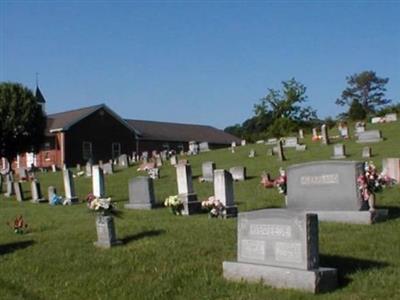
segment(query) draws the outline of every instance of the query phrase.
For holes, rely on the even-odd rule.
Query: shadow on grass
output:
[[[388,215],[388,220],[392,220],[395,219],[400,218],[400,207],[390,206],[379,206],[378,209],[387,209],[389,210]]]
[[[389,264],[382,262],[355,258],[351,257],[347,257],[332,255],[320,255],[320,266],[333,268],[337,268],[338,272],[338,287],[344,287],[349,284],[352,280],[348,276],[354,273],[371,269],[378,269],[383,268],[388,266]]]
[[[5,244],[4,245],[0,245],[0,255],[2,255],[14,252],[14,251],[27,248],[27,247],[31,246],[35,243],[33,240],[29,240],[27,241],[23,241]]]
[[[140,239],[148,237],[152,237],[160,235],[165,233],[165,230],[149,230],[151,231],[146,231],[138,233],[139,234],[129,235],[127,236],[121,239],[121,240],[124,245],[134,241],[140,240]]]

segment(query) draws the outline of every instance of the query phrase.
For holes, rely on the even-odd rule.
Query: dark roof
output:
[[[38,86],[36,88],[35,96],[37,100],[38,103],[46,103],[45,99]]]
[[[184,142],[195,141],[199,142],[206,141],[210,143],[221,144],[229,144],[233,141],[240,142],[240,139],[230,134],[216,128],[210,126],[190,124],[173,123],[153,121],[135,120],[126,120],[129,124],[139,132],[142,140],[171,141]]]

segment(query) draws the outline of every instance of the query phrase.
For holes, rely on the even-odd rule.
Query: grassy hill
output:
[[[88,212],[85,203],[68,207],[33,204],[28,201],[21,203],[0,195],[0,299],[308,299],[312,298],[335,299],[400,299],[400,287],[398,283],[400,276],[400,185],[395,186],[378,195],[378,206],[388,207],[390,211],[390,220],[372,226],[320,223],[320,254],[321,266],[338,268],[340,288],[331,293],[316,295],[290,290],[278,290],[258,284],[236,283],[225,281],[222,276],[222,261],[227,260],[236,260],[236,220],[208,219],[206,214],[187,217],[173,216],[166,207],[148,211],[124,210],[123,205],[128,200],[128,179],[139,174],[134,166],[106,177],[106,190],[124,213],[122,219],[116,219],[117,235],[125,244],[109,250],[96,249],[92,244],[96,239],[95,216]],[[307,161],[330,159],[334,147],[311,142],[311,135],[306,135],[304,141],[308,148],[306,152],[298,152],[293,149],[286,150],[287,161],[280,163],[275,156],[266,156],[266,145],[249,145],[236,148],[234,155],[227,148],[189,157],[195,179],[201,175],[201,162],[209,160],[215,161],[217,168],[227,168],[238,165],[246,166],[249,179],[244,182],[235,183],[235,196],[240,211],[283,206],[283,197],[274,189],[264,189],[259,184],[261,171],[270,172],[272,176],[277,176],[279,167]],[[373,160],[380,169],[382,157],[400,157],[400,122],[387,124],[373,125],[368,124],[367,129],[379,128],[386,140],[377,144],[372,144]],[[177,194],[175,169],[167,164],[161,170],[161,178],[155,182],[156,199],[161,203],[167,196]],[[63,193],[61,172],[38,174],[45,195],[50,184],[56,186],[59,193]],[[19,214],[23,215],[29,225],[30,233],[16,236],[5,224]],[[361,156],[363,145],[350,140],[345,142],[348,160],[362,160]],[[77,194],[81,200],[91,191],[91,178],[75,178]],[[211,183],[200,183],[194,179],[194,188],[201,200],[213,194]],[[249,149],[256,149],[256,158],[248,158]],[[29,186],[24,182],[24,189],[29,200]],[[338,135],[333,129],[329,135]]]

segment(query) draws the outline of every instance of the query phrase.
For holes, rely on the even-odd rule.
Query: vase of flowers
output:
[[[115,227],[114,222],[114,216],[118,216],[120,214],[116,209],[115,205],[111,202],[111,198],[101,198],[93,196],[93,194],[90,194],[87,196],[88,208],[96,213],[96,228],[98,240],[94,244],[95,246],[103,248],[109,248],[113,246],[122,243],[116,239]]]
[[[202,204],[202,208],[208,211],[208,214],[210,218],[214,218],[223,217],[225,216],[226,209],[224,205],[217,199],[216,200],[214,196],[212,196],[207,199],[207,200],[202,201],[201,206]]]
[[[170,196],[165,199],[164,204],[166,207],[170,207],[171,212],[175,215],[182,215],[182,211],[184,207],[183,205],[183,201],[177,196],[179,195],[172,195],[174,196]]]

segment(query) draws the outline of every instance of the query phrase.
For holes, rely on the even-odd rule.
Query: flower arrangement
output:
[[[17,234],[24,234],[26,229],[27,229],[28,225],[29,224],[26,224],[21,214],[20,216],[16,217],[16,218],[12,224],[9,223],[11,222],[7,222],[7,225],[13,228],[14,232]]]
[[[286,195],[287,191],[287,178],[285,170],[284,171],[281,167],[279,170],[280,175],[276,180],[275,178],[274,184],[277,188],[279,192],[280,193]]]
[[[183,203],[181,199],[179,199],[178,195],[172,195],[174,196],[170,196],[165,199],[164,204],[166,207],[170,207],[172,213],[176,215],[181,215],[182,213],[183,207]]]
[[[211,217],[216,217],[223,216],[225,212],[225,207],[217,198],[216,200],[214,196],[212,196],[207,199],[207,200],[202,201],[201,206],[202,204],[202,208],[208,210],[210,218]]]
[[[92,211],[93,211],[99,214],[97,215],[104,216],[115,216],[119,217],[120,213],[116,208],[115,204],[111,202],[111,198],[100,198],[95,196],[91,193],[90,192],[86,198],[88,208]]]

